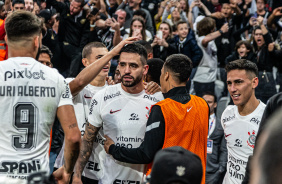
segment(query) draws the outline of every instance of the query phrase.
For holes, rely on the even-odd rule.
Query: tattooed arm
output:
[[[81,183],[81,175],[88,160],[92,152],[93,146],[94,141],[100,128],[99,126],[99,128],[92,125],[91,125],[88,121],[85,129],[85,133],[82,140],[82,143],[79,156],[75,166],[75,169],[73,177],[73,184],[76,183]]]
[[[65,135],[65,140],[64,161],[64,166],[63,166],[53,173],[54,176],[58,183],[58,184],[63,183],[68,183],[70,179],[70,175],[72,174],[74,166],[79,154],[80,145],[81,141],[81,136],[80,131],[77,125],[76,118],[74,112],[73,106],[69,105],[64,105],[59,107],[57,111],[57,115],[64,131]]]

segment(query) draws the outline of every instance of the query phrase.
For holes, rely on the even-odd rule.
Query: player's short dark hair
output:
[[[51,51],[47,46],[43,45],[42,44],[42,48],[41,46],[39,53],[40,51],[40,54],[45,53],[49,55],[50,59],[54,56],[53,55]]]
[[[227,73],[233,70],[246,70],[244,71],[249,72],[253,74],[257,77],[258,75],[258,68],[256,64],[248,60],[244,59],[239,59],[228,63],[225,67],[225,69]]]
[[[24,0],[13,0],[12,3],[13,8],[15,4],[24,4],[25,6],[25,4]]]
[[[147,52],[145,47],[138,43],[132,43],[134,44],[129,44],[125,46],[121,49],[120,53],[124,52],[129,53],[134,53],[140,55],[140,58],[142,65],[146,65],[147,57]]]
[[[181,24],[187,24],[188,28],[189,26],[189,25],[186,21],[180,20],[182,21],[178,21],[176,24],[176,29],[178,29],[178,26]]]
[[[5,24],[5,28],[7,36],[10,42],[11,41],[15,41],[26,40],[28,36],[29,37],[32,37],[36,35],[40,35],[42,30],[43,24],[43,22],[35,15],[30,12],[26,11],[16,11],[6,18]]]
[[[159,84],[160,84],[160,80],[161,70],[164,64],[164,61],[162,59],[156,58],[152,58],[154,59],[149,59],[147,62],[147,63],[149,66],[148,72],[147,75],[150,75],[152,80],[153,81]]]
[[[144,40],[138,40],[140,41],[136,41],[135,43],[139,43],[140,44],[146,48],[147,54],[152,53],[153,53],[153,48],[152,48],[150,43]]]
[[[92,48],[106,48],[106,46],[101,42],[90,42],[92,43],[88,43],[83,49],[82,54],[82,58],[86,58],[90,56],[92,53]]]
[[[206,95],[209,95],[214,97],[214,102],[217,103],[217,98],[215,94],[213,94],[215,93],[210,91],[206,91],[202,93],[202,97]]]
[[[173,54],[167,58],[164,64],[165,69],[167,69],[172,72],[173,72],[174,80],[179,83],[187,82],[191,74],[193,68],[191,59],[185,55],[181,54]]]
[[[133,16],[137,15],[135,16],[140,16],[143,17],[146,21],[146,14],[143,10],[139,9],[139,10],[134,11]]]
[[[205,18],[201,20],[201,21],[197,23],[197,30],[199,38],[201,36],[205,36],[211,33],[211,32],[216,26],[215,20],[209,17],[205,17]]]

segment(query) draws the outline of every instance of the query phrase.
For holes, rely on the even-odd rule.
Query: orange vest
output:
[[[196,154],[201,158],[203,169],[203,173],[202,184],[206,183],[205,182],[206,159],[207,153],[207,142],[209,119],[209,108],[205,100],[199,97],[190,94],[191,98],[190,101],[185,104],[180,103],[168,98],[155,104],[161,107],[165,122],[165,137],[163,147],[162,149],[169,147],[176,146],[181,146],[186,149]],[[149,169],[148,174],[152,171],[149,164]]]
[[[1,61],[5,60],[6,52],[6,44],[4,40],[0,40],[0,61]],[[4,22],[4,20],[0,19],[0,27]]]

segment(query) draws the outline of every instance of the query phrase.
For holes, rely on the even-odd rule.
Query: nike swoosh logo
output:
[[[189,109],[187,109],[187,113],[188,112],[191,110],[193,106]]]
[[[87,95],[85,93],[84,98],[91,99],[92,97],[85,96]]]
[[[224,136],[227,137],[231,135],[232,134],[229,134],[227,135]]]
[[[117,112],[122,110],[120,109],[121,110],[112,111],[112,108],[110,111],[110,114],[116,113]]]

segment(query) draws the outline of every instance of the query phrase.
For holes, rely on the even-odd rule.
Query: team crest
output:
[[[247,141],[247,144],[252,148],[254,148],[256,137],[254,129],[252,133],[252,135],[249,131],[248,133],[249,137]]]
[[[177,169],[176,172],[177,175],[179,176],[183,176],[185,173],[185,167],[181,166],[179,166],[175,169]]]

